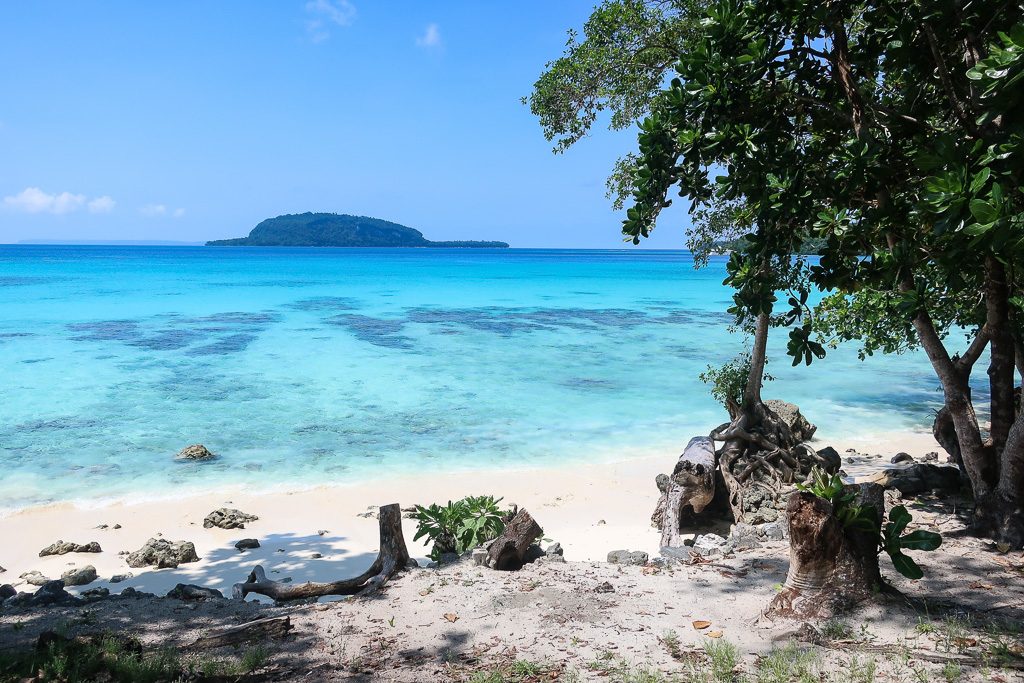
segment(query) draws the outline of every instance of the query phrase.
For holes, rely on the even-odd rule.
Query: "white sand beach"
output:
[[[608,464],[413,476],[296,491],[255,494],[240,490],[139,503],[81,506],[65,503],[28,508],[0,517],[2,581],[22,590],[34,590],[18,577],[32,569],[54,579],[70,568],[93,564],[101,578],[72,592],[107,585],[114,593],[128,586],[162,595],[179,582],[204,585],[229,592],[233,583],[243,580],[253,565],[262,564],[273,578],[291,577],[292,581],[329,580],[359,574],[376,556],[378,525],[371,513],[376,506],[396,502],[404,507],[482,494],[502,496],[505,502],[528,508],[544,529],[546,538],[562,543],[567,560],[590,561],[604,560],[611,549],[642,550],[656,556],[660,537],[649,521],[659,495],[653,480],[658,473],[672,471],[677,453],[644,454]],[[868,434],[857,439],[816,438],[813,445],[880,455],[879,465],[901,450],[921,459],[926,452],[940,450],[929,433]],[[122,554],[136,550],[153,536],[194,542],[201,560],[172,569],[129,569]],[[236,508],[260,518],[240,530],[203,529],[205,515],[220,507]],[[103,551],[39,558],[39,550],[58,540],[80,543],[99,541]],[[415,521],[406,519],[403,528],[412,555],[423,560],[429,548],[414,541]],[[240,553],[233,545],[242,538],[258,538],[261,548]],[[130,573],[135,576],[121,583],[109,584],[111,576]]]

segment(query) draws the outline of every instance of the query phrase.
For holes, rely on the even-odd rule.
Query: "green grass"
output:
[[[964,674],[961,667],[957,662],[947,662],[942,669],[942,675],[946,683],[958,683]]]
[[[819,670],[820,659],[816,653],[809,649],[799,647],[794,643],[789,643],[785,647],[773,650],[759,661],[757,665],[757,683],[817,683],[821,677]]]
[[[507,664],[485,671],[475,672],[469,679],[469,683],[524,683],[528,681],[546,680],[552,676],[561,673],[560,667],[551,664],[519,659]],[[572,674],[568,676],[560,676],[557,680],[568,681],[573,679]]]
[[[844,620],[834,618],[826,621],[822,624],[821,630],[823,635],[831,640],[844,640],[852,638],[854,634],[852,626]]]
[[[63,683],[83,683],[101,680],[116,683],[158,683],[191,679],[197,676],[208,678],[244,676],[264,666],[269,658],[265,649],[257,646],[245,652],[238,664],[229,661],[213,659],[184,658],[175,650],[168,648],[145,652],[138,640],[131,638],[107,634],[83,639],[57,638],[42,649],[0,654],[0,683],[27,679],[41,681],[59,681]]]
[[[705,646],[705,650],[710,659],[712,680],[722,683],[729,683],[735,679],[734,671],[739,661],[739,655],[738,648],[726,639],[708,641]]]

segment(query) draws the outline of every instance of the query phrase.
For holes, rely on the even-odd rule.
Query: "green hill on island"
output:
[[[420,231],[403,225],[375,218],[342,214],[309,212],[301,214],[290,214],[264,220],[253,229],[247,237],[207,241],[206,246],[295,246],[318,247],[426,247],[459,248],[508,248],[509,244],[497,241],[433,241],[426,239]]]

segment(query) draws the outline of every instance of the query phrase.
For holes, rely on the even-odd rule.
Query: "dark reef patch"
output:
[[[280,320],[280,315],[272,312],[227,312],[203,316],[189,317],[174,313],[157,315],[147,320],[111,320],[67,324],[73,341],[109,342],[114,341],[148,351],[167,351],[188,350],[189,355],[222,355],[244,351],[268,326]]]
[[[257,335],[249,333],[239,333],[226,336],[206,345],[190,349],[189,353],[193,355],[225,355],[240,352],[246,350],[250,344],[256,340]]]
[[[356,314],[340,314],[329,318],[326,322],[332,325],[343,327],[360,340],[380,347],[402,349],[413,349],[413,344],[409,337],[400,334],[405,324],[404,320],[380,318]]]
[[[582,391],[614,391],[621,388],[618,384],[610,380],[581,377],[572,377],[560,383],[566,387]]]
[[[291,309],[305,311],[320,311],[329,312],[357,310],[359,307],[359,301],[353,298],[345,297],[322,296],[297,301],[287,305],[286,307]]]
[[[5,287],[26,286],[42,284],[53,281],[51,278],[28,276],[0,276],[0,287]]]

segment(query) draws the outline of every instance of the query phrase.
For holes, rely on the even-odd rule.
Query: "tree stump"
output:
[[[875,484],[863,484],[856,487],[858,494],[853,504],[873,507],[877,526],[875,531],[859,531],[844,527],[835,515],[831,503],[808,492],[795,492],[789,498],[787,509],[790,538],[790,564],[785,586],[770,603],[767,614],[800,618],[820,618],[844,611],[883,588],[878,561],[878,534],[884,509],[883,488]]]
[[[675,465],[672,475],[659,475],[657,482],[662,493],[651,521],[662,530],[660,547],[674,547],[682,545],[681,535],[685,524],[683,520],[692,520],[694,515],[700,514],[715,498],[716,488],[715,484],[717,461],[713,442],[707,437],[694,437],[689,442]]]
[[[521,568],[524,563],[524,557],[531,544],[543,534],[542,529],[525,509],[519,509],[515,515],[507,524],[504,531],[488,546],[487,566],[497,570],[515,570]]]
[[[235,584],[233,588],[233,598],[243,599],[250,593],[262,594],[277,601],[288,601],[332,595],[366,595],[375,591],[385,584],[391,576],[407,567],[410,560],[401,525],[401,509],[397,503],[379,507],[380,548],[378,556],[368,570],[355,578],[325,583],[309,582],[298,584],[288,584],[268,579],[263,568],[259,565],[253,569],[246,582]]]

